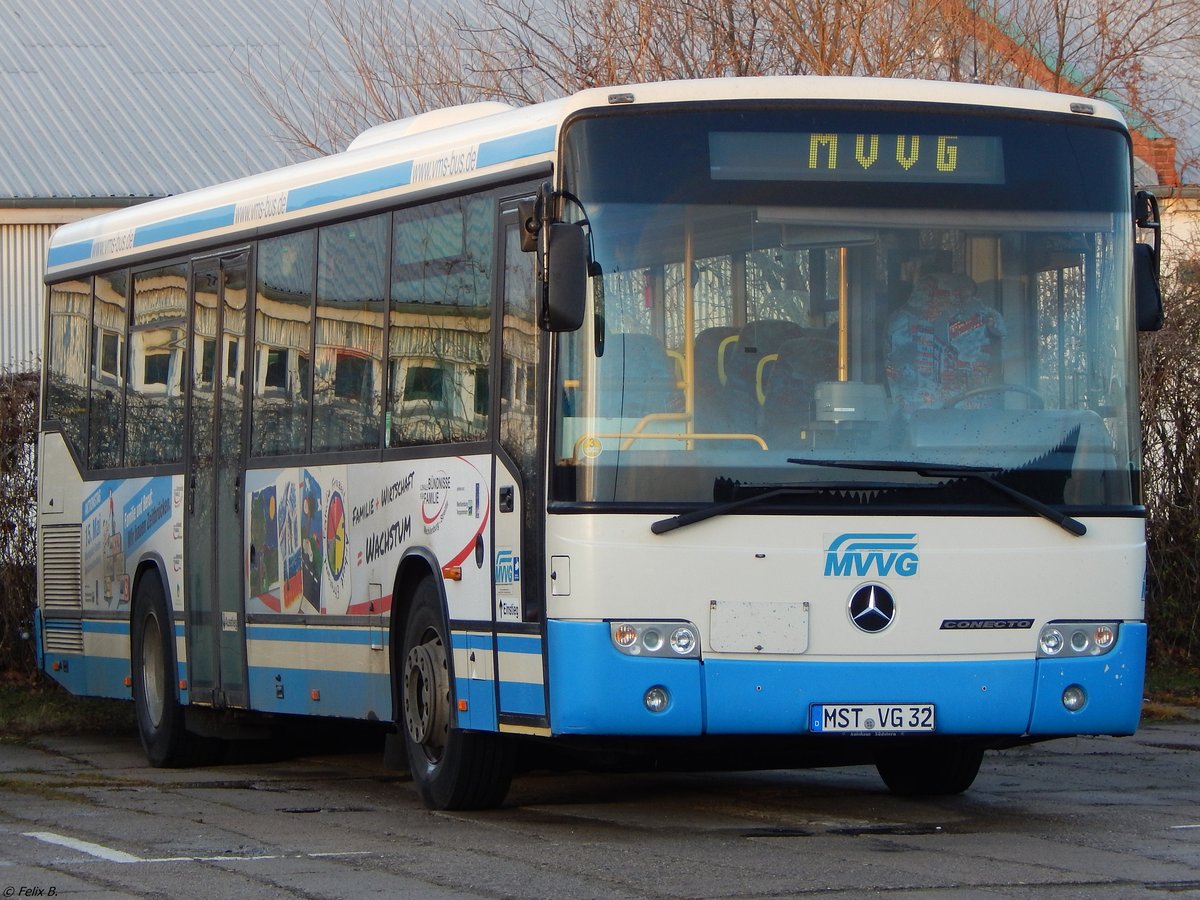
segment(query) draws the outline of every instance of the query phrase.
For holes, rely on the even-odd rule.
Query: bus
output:
[[[1133,189],[1130,135],[1118,110],[1103,101],[1005,88],[898,80],[788,77],[686,81],[593,89],[523,109],[492,102],[439,110],[367,130],[342,153],[62,226],[49,248],[43,418],[39,449],[39,667],[75,694],[131,699],[147,758],[156,767],[212,763],[231,738],[299,715],[380,722],[430,808],[484,808],[504,802],[512,777],[550,747],[665,765],[722,768],[873,764],[894,793],[958,794],[975,780],[984,752],[1063,735],[1130,735],[1139,723],[1146,645],[1136,334],[1161,322],[1156,202]]]

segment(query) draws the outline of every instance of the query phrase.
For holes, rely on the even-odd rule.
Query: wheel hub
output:
[[[165,703],[165,689],[161,680],[163,669],[163,650],[156,621],[151,618],[144,625],[142,643],[142,685],[146,712],[155,728],[161,724]]]
[[[444,653],[436,642],[415,645],[410,651],[406,659],[404,709],[405,724],[410,738],[416,743],[432,751],[440,751],[444,744],[448,723],[448,684],[445,670]]]

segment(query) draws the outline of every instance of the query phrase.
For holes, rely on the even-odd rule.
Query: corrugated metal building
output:
[[[318,0],[43,0],[0,0],[0,219],[0,370],[35,370],[42,349],[42,277],[48,239],[58,225],[116,207],[176,193],[270,169],[291,161],[275,135],[275,125],[241,75],[253,59],[270,65],[281,56],[292,59],[310,43],[310,16],[319,22],[325,6]]]

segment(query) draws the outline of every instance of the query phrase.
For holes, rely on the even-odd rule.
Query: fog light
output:
[[[659,686],[649,688],[644,697],[644,703],[646,708],[653,713],[661,713],[666,709],[669,702],[669,695],[666,689]]]
[[[664,643],[661,633],[654,629],[648,629],[643,633],[642,640],[643,644],[649,652],[654,653],[661,649]]]
[[[671,633],[670,643],[673,650],[680,655],[687,655],[695,648],[696,638],[694,633],[691,628],[685,626],[676,629]]]
[[[1115,631],[1110,625],[1104,624],[1096,627],[1094,636],[1094,640],[1097,647],[1105,650],[1111,647],[1115,640]]]
[[[612,633],[615,641],[619,646],[628,647],[632,645],[637,639],[637,631],[632,625],[626,624],[617,625]]]
[[[1063,648],[1065,641],[1063,634],[1058,630],[1054,628],[1046,628],[1041,633],[1039,640],[1040,646],[1042,653],[1048,656],[1053,656],[1059,653]]]
[[[1087,699],[1085,690],[1080,685],[1071,685],[1064,690],[1062,696],[1062,703],[1067,710],[1074,712],[1083,708]]]

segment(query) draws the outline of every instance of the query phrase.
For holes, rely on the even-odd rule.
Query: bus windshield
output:
[[[1089,119],[922,106],[756,106],[612,111],[581,116],[567,126],[563,151],[564,216],[588,222],[594,262],[585,327],[558,338],[550,500],[646,511],[762,495],[764,508],[837,510],[993,508],[1020,512],[993,481],[1040,503],[1084,513],[1131,507],[1137,500],[1136,363],[1130,306],[1132,238],[1128,139],[1120,130]],[[961,478],[952,467],[972,467],[988,478]],[[829,460],[871,463],[853,466],[821,465]]]

